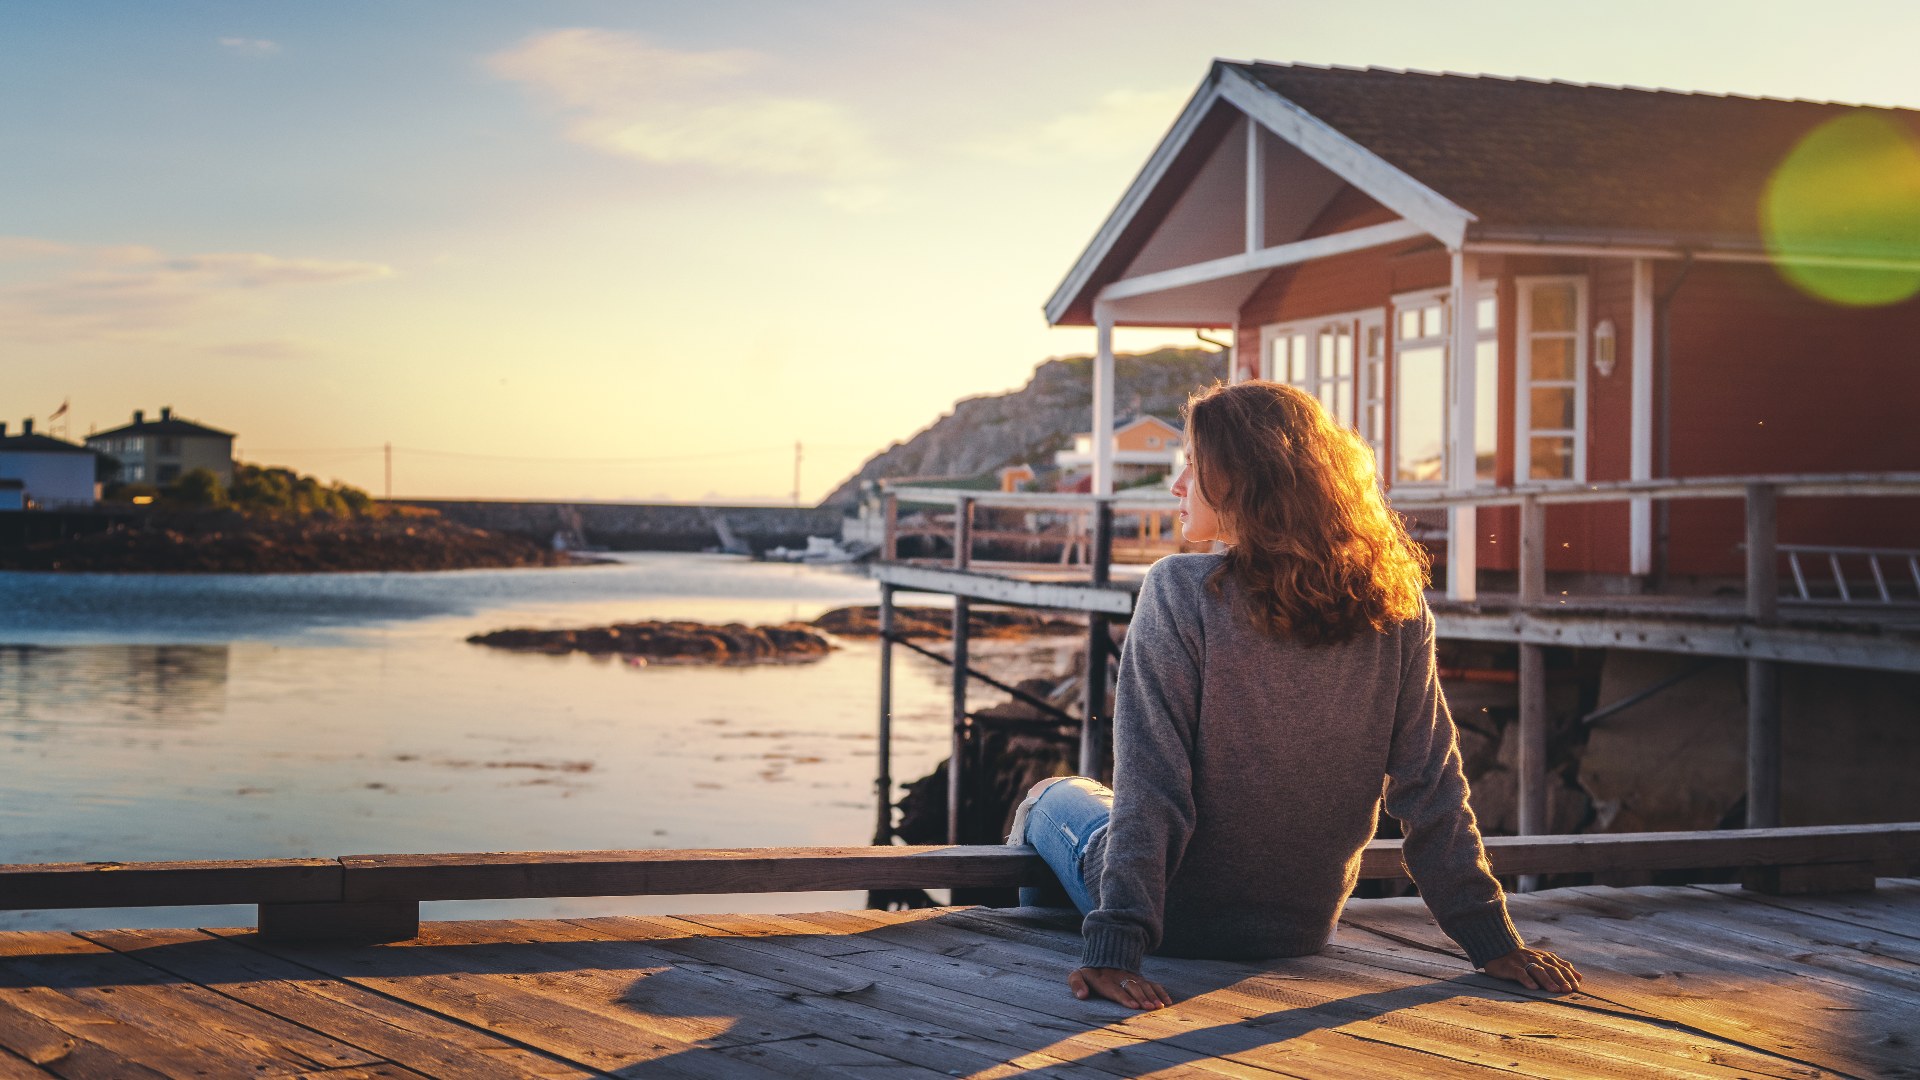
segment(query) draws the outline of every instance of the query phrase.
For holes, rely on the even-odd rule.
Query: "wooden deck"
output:
[[[1567,889],[1512,897],[1514,916],[1529,940],[1573,959],[1587,975],[1585,992],[1556,999],[1473,973],[1414,900],[1353,901],[1334,944],[1320,956],[1255,964],[1151,960],[1149,970],[1181,1000],[1153,1015],[1070,998],[1062,980],[1078,953],[1078,936],[1054,914],[980,909],[429,923],[415,942],[376,946],[269,944],[251,930],[166,930],[0,934],[0,1077],[517,1077],[1027,1076],[1446,1077],[1495,1073],[1565,1077],[1920,1077],[1920,881],[1883,879],[1874,893],[1802,898],[1754,895],[1731,886]]]

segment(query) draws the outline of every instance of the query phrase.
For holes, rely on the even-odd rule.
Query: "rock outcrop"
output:
[[[1015,463],[1049,464],[1054,452],[1068,447],[1074,434],[1090,428],[1092,362],[1087,356],[1048,360],[1037,367],[1031,380],[1018,391],[963,399],[950,412],[903,443],[897,443],[873,457],[823,501],[822,505],[850,505],[858,501],[862,482],[884,478],[927,477],[976,477]],[[1225,353],[1208,350],[1168,348],[1149,353],[1115,357],[1115,405],[1117,416],[1146,413],[1176,421],[1190,392],[1227,376]]]
[[[590,628],[548,630],[517,628],[472,635],[466,641],[485,646],[558,655],[577,651],[593,655],[617,655],[637,663],[714,664],[726,665],[814,661],[824,657],[834,648],[826,635],[803,622],[752,627],[741,624],[713,625],[688,621],[645,621]]]
[[[228,510],[158,512],[130,516],[102,531],[0,548],[0,570],[144,573],[296,573],[362,571],[421,571],[566,565],[570,560],[524,537],[497,534],[419,513],[336,518],[327,516],[285,517],[254,515]]]

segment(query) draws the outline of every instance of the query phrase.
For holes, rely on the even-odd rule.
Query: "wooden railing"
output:
[[[417,935],[421,901],[594,896],[685,895],[799,891],[1014,887],[1041,883],[1049,873],[1031,847],[998,846],[777,848],[717,850],[651,850],[350,856],[337,858],[178,862],[0,865],[0,909],[33,909],[258,904],[258,928],[264,937],[392,942]],[[1495,873],[1505,875],[1740,868],[1749,887],[1778,893],[1871,889],[1876,876],[1905,876],[1920,870],[1920,822],[1754,830],[1486,838],[1487,855]],[[1400,840],[1375,840],[1362,853],[1361,878],[1404,879]]]
[[[1165,491],[1128,491],[1102,496],[1068,493],[1015,493],[883,484],[882,506],[883,530],[880,558],[897,560],[900,540],[917,536],[951,543],[955,564],[982,568],[1003,569],[1067,567],[1086,568],[1091,575],[1116,561],[1147,563],[1182,549],[1174,517],[1179,501]],[[975,544],[994,543],[1027,546],[1059,546],[1058,560],[977,560],[972,553]],[[982,512],[999,510],[1054,517],[1044,530],[982,527],[976,519]],[[946,514],[914,526],[900,515],[902,505],[949,508]],[[1132,516],[1131,536],[1115,528],[1115,516]]]

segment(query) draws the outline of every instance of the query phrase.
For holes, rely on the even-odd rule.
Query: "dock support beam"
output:
[[[1781,711],[1779,692],[1779,667],[1776,661],[1754,659],[1747,661],[1748,739],[1746,827],[1767,828],[1780,826]],[[1761,627],[1776,622],[1779,590],[1777,548],[1777,490],[1768,484],[1751,484],[1746,495],[1747,614]]]
[[[1467,492],[1477,485],[1476,441],[1477,369],[1477,259],[1457,248],[1451,252],[1450,289],[1450,332],[1451,406],[1447,411],[1450,426],[1446,459],[1447,486],[1450,492]],[[1448,507],[1447,572],[1447,598],[1469,602],[1477,598],[1477,510],[1472,504]]]
[[[1517,768],[1518,831],[1520,835],[1538,835],[1548,831],[1547,768],[1547,715],[1544,647],[1538,644],[1520,644],[1518,677],[1520,741]],[[1523,608],[1532,608],[1545,603],[1545,507],[1530,496],[1520,506],[1519,596]],[[1538,882],[1533,875],[1523,875],[1519,882],[1519,892],[1533,891]]]
[[[1095,302],[1096,348],[1092,376],[1092,493],[1096,495],[1112,495],[1113,489],[1114,383],[1115,379],[1113,345],[1114,318],[1105,305]]]
[[[969,718],[967,710],[968,654],[970,627],[970,598],[955,595],[952,622],[952,721],[948,767],[947,816],[947,839],[949,844],[959,844],[964,775],[963,764],[966,747]],[[965,570],[969,567],[972,542],[973,499],[962,497],[956,507],[953,563],[956,570]]]
[[[1106,685],[1108,680],[1109,620],[1105,614],[1091,611],[1089,618],[1084,706],[1080,748],[1079,774],[1105,782],[1111,780],[1110,718],[1107,714]],[[1096,586],[1109,585],[1113,534],[1113,506],[1103,500],[1097,503],[1094,513],[1094,536],[1091,583]]]
[[[878,617],[879,631],[880,668],[877,745],[877,813],[876,830],[873,841],[874,845],[891,845],[893,837],[891,791],[891,733],[892,661],[894,621],[894,590],[892,586],[881,585]]]

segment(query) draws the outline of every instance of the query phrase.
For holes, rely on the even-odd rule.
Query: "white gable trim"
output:
[[[1451,248],[1457,248],[1464,242],[1466,228],[1476,217],[1274,91],[1236,69],[1225,68],[1218,96],[1379,202],[1417,224]]]
[[[1418,233],[1431,234],[1453,249],[1464,243],[1466,227],[1476,217],[1268,88],[1239,72],[1217,62],[1083,253],[1043,308],[1049,324],[1058,323],[1178,156],[1213,105],[1224,100],[1337,175],[1418,226]],[[1265,250],[1281,251],[1292,245]]]
[[[1407,220],[1396,220],[1170,269],[1116,281],[1104,287],[1097,296],[1100,301],[1114,301],[1202,283],[1249,272],[1265,270],[1392,243],[1428,234],[1427,228]]]

